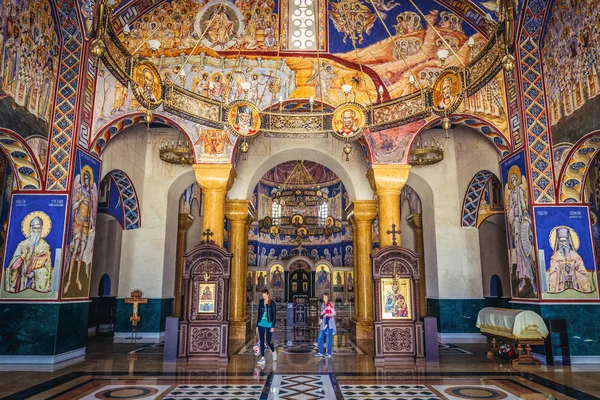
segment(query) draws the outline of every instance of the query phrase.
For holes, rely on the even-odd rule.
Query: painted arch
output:
[[[579,140],[572,148],[567,156],[559,176],[558,183],[559,203],[582,203],[586,177],[594,159],[600,150],[600,129],[588,134]]]
[[[99,206],[99,212],[107,213],[114,216],[119,222],[124,230],[132,230],[141,228],[141,210],[138,197],[134,186],[131,180],[126,173],[118,169],[114,169],[107,174],[102,181],[101,186],[101,197],[104,193],[106,207]]]
[[[42,179],[38,162],[31,149],[20,135],[10,130],[4,128],[0,128],[0,148],[4,153],[8,159],[15,174],[18,187],[19,190],[40,190],[42,186]]]

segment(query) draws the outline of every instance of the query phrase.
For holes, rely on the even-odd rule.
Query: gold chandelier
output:
[[[426,141],[422,141],[420,136],[419,136],[416,143],[412,147],[409,154],[409,164],[413,166],[419,166],[436,164],[444,159],[444,149],[442,144],[434,139],[431,139],[428,145]]]
[[[194,162],[194,153],[193,149],[190,145],[189,141],[180,134],[177,140],[164,140],[159,146],[159,155],[161,160],[169,163],[181,165],[192,165]]]
[[[319,205],[326,201],[327,196],[316,183],[306,168],[303,160],[298,160],[294,168],[287,178],[282,186],[274,190],[271,196],[274,202],[283,206],[296,207],[312,206]]]

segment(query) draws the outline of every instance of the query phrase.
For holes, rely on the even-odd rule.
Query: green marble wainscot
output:
[[[147,304],[140,304],[138,307],[138,314],[140,318],[136,331],[142,333],[157,333],[164,332],[166,317],[172,316],[173,302],[173,298],[149,298]],[[115,331],[121,333],[132,333],[132,327],[130,317],[133,313],[133,304],[125,304],[123,298],[117,298],[116,303],[116,327]]]
[[[484,299],[435,299],[427,298],[428,316],[437,317],[438,327],[438,332],[443,333],[479,333],[479,329],[475,326],[478,312],[484,307]]]
[[[75,303],[50,303],[46,304],[34,303],[6,303],[0,304],[0,355],[5,356],[54,356],[85,348],[87,344],[87,326],[89,306],[88,302],[79,302]]]
[[[545,319],[566,319],[567,325],[571,356],[600,356],[600,304],[530,304],[512,303],[512,308],[519,309],[525,309],[533,311],[537,313]],[[560,341],[557,334],[554,334],[552,340],[556,350]],[[533,351],[539,354],[545,354],[543,346],[536,346]],[[560,356],[560,352],[555,351],[555,356]]]

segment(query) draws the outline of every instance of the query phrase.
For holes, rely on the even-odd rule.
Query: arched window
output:
[[[323,226],[325,223],[325,221],[328,215],[328,203],[325,201],[318,206],[318,213],[319,221]]]
[[[490,283],[490,297],[503,297],[503,290],[502,283],[498,275],[494,274],[491,278]]]
[[[272,212],[271,216],[273,220],[273,222],[276,222],[281,216],[281,208],[282,210],[281,204],[277,203],[278,202],[273,202],[272,205]]]
[[[110,278],[108,274],[104,274],[101,278],[99,285],[98,294],[99,298],[100,297],[110,296],[111,286],[111,282]]]

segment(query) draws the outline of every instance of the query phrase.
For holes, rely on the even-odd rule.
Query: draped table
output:
[[[513,342],[517,344],[517,349],[518,357],[512,360],[512,363],[516,365],[524,363],[542,364],[538,360],[534,359],[531,353],[531,345],[542,345],[549,332],[542,318],[537,313],[527,310],[486,307],[481,310],[478,314],[476,326],[480,329],[481,333],[487,336],[493,348],[488,352],[488,356],[492,356],[498,347],[497,344],[498,339],[502,341]]]

